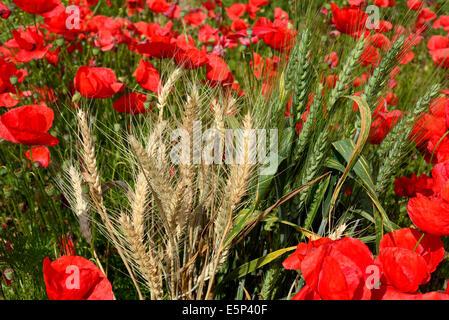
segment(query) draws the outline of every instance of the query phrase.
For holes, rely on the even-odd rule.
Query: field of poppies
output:
[[[445,0],[251,0],[240,2],[223,0],[0,0],[0,299],[73,300],[206,300],[449,300],[449,179],[449,3]]]

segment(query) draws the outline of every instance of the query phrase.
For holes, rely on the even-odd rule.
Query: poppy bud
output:
[[[57,38],[55,42],[58,47],[59,47],[63,46],[65,41],[64,38]]]
[[[17,168],[19,169],[14,170],[14,174],[15,174],[17,178],[21,178],[23,174],[23,172],[22,168]]]
[[[78,102],[81,98],[81,94],[77,91],[72,98],[72,102]]]
[[[51,197],[55,195],[55,189],[53,185],[54,184],[50,184],[46,186],[45,187],[45,191],[47,194],[47,195]],[[39,163],[35,162],[35,165],[36,163],[39,167]]]
[[[5,197],[5,198],[9,198],[12,194],[12,187],[10,186],[4,186],[3,189],[3,193]]]
[[[14,75],[10,77],[10,81],[12,85],[16,85],[18,82],[18,77],[15,75]]]

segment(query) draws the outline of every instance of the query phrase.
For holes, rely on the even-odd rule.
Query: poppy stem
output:
[[[425,235],[425,233],[423,233],[415,246],[413,250],[413,252],[415,252],[418,246],[424,237]]]

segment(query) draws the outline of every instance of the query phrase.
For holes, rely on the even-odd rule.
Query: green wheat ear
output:
[[[375,108],[375,103],[379,97],[389,78],[390,74],[393,69],[398,63],[398,59],[405,51],[403,47],[405,41],[405,37],[403,36],[396,40],[389,50],[386,55],[381,61],[378,67],[374,71],[372,76],[369,80],[365,88],[364,96],[369,106],[373,109]]]
[[[298,138],[297,146],[295,150],[295,159],[299,159],[305,150],[313,132],[312,129],[314,125],[316,126],[319,113],[320,109],[323,104],[323,99],[322,94],[323,88],[323,84],[320,83],[317,87],[315,91],[314,101],[310,107],[309,113],[301,131]]]
[[[438,96],[440,87],[440,84],[434,84],[424,96],[419,99],[414,109],[409,113],[404,115],[387,136],[378,148],[377,154],[378,158],[382,164],[379,170],[376,183],[376,189],[378,193],[384,192],[389,184],[391,184],[397,170],[407,151],[407,147],[410,143],[408,139],[413,129],[413,124],[427,109],[432,99]]]
[[[311,35],[309,29],[307,29],[302,33],[301,40],[294,48],[287,67],[287,83],[286,88],[292,92],[292,113],[296,113],[295,116],[298,121],[301,114],[304,110],[310,90],[311,85],[312,73],[311,64],[309,59],[310,57]]]
[[[330,145],[328,130],[324,126],[319,134],[312,151],[310,153],[302,170],[302,177],[298,186],[303,186],[310,182],[317,177],[321,170],[324,162],[326,158],[328,149]],[[312,189],[312,186],[307,186],[299,195],[298,208],[302,208]]]
[[[358,65],[358,61],[362,55],[365,47],[366,40],[362,37],[357,43],[346,60],[342,70],[339,75],[339,77],[335,87],[332,91],[328,103],[328,107],[331,108],[338,99],[343,96],[345,91],[345,87],[349,85],[351,81],[351,77],[354,71]]]

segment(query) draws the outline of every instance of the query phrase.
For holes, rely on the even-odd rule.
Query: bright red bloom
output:
[[[132,92],[134,93],[127,94],[118,99],[119,100],[114,101],[113,106],[116,111],[121,113],[136,114],[145,113],[146,111],[144,104],[147,100],[146,95],[138,93]]]
[[[377,6],[382,7],[392,7],[396,6],[396,1],[394,0],[374,0],[374,4]]]
[[[415,225],[424,232],[434,235],[441,236],[449,236],[449,203],[439,198],[428,198],[420,194],[418,194],[416,198],[411,198],[407,205],[407,211],[410,218]]]
[[[423,3],[423,1],[419,0],[408,0],[407,3],[407,5],[411,11],[412,10],[416,11],[418,10],[422,7]]]
[[[204,13],[199,9],[196,10],[188,14],[184,17],[186,24],[190,25],[193,27],[197,27],[202,25],[207,18],[207,15]]]
[[[274,11],[274,19],[277,20],[288,20],[289,18],[289,17],[288,13],[280,8],[275,8]]]
[[[411,178],[404,177],[400,177],[396,179],[395,184],[395,192],[398,196],[407,197],[415,197],[419,193],[428,196],[432,195],[434,193],[432,189],[433,185],[433,179],[426,175],[421,175],[417,178],[416,174],[412,174]]]
[[[449,15],[443,15],[434,21],[433,26],[436,29],[438,29],[442,26],[445,31],[449,31]]]
[[[419,146],[424,145],[427,141],[433,137],[442,137],[446,132],[446,122],[444,118],[437,117],[433,115],[429,114],[424,114],[415,124],[411,133],[409,139],[415,142]]]
[[[48,257],[44,259],[43,266],[44,277],[47,294],[50,300],[113,300],[114,298],[112,291],[112,287],[109,281],[96,265],[90,261],[80,256],[63,256],[52,263]]]
[[[399,290],[403,292],[416,292],[421,284],[425,282],[429,275],[427,264],[423,257],[409,249],[397,247],[387,247],[380,250],[375,262],[381,267],[383,275],[385,278],[387,284],[392,285]]]
[[[148,40],[141,43],[137,44],[137,49],[139,53],[148,55],[151,57],[164,58],[173,57],[176,48],[173,39],[173,35],[171,29],[173,23],[169,22],[163,27],[156,23],[151,23],[139,22],[134,25],[136,28],[139,35],[145,36]]]
[[[36,147],[32,147],[31,150],[27,150],[25,153],[25,157],[29,159],[29,160],[39,164],[40,167],[48,167],[50,160],[50,153],[48,147],[38,146]]]
[[[432,55],[432,51],[449,48],[449,38],[443,36],[437,35],[433,35],[429,40],[427,46],[429,50],[431,53]]]
[[[212,85],[230,85],[234,82],[234,78],[225,61],[219,56],[211,53],[208,57],[208,61],[206,67],[206,78],[210,81]]]
[[[79,25],[75,24],[69,26],[67,22],[71,20],[69,20],[71,15],[70,12],[63,11],[59,14],[44,19],[44,23],[42,27],[53,33],[57,34],[62,35],[68,40],[74,40],[76,35],[80,33],[86,26],[86,21],[85,17],[89,12],[87,8],[83,7],[80,10],[80,17]]]
[[[225,8],[225,10],[228,16],[231,20],[236,20],[243,16],[246,11],[247,5],[248,4],[238,3],[233,3],[229,8]]]
[[[156,13],[164,13],[168,11],[170,8],[171,6],[172,5],[164,0],[146,0],[147,4],[150,9],[151,10]]]
[[[434,271],[444,258],[445,251],[443,243],[439,237],[423,233],[416,229],[404,228],[386,234],[382,239],[379,246],[380,249],[391,247],[397,247],[407,249],[414,252],[423,257],[426,262],[429,275]],[[430,276],[429,278],[426,280],[430,280]]]
[[[0,118],[0,137],[8,141],[15,143],[20,143],[24,145],[39,145],[54,146],[59,143],[58,139],[47,133],[51,126],[54,118],[53,110],[45,106],[39,105],[27,105],[25,106],[17,107],[4,114]]]
[[[41,15],[45,17],[50,17],[56,15],[66,9],[60,0],[31,0],[33,1],[27,0],[12,0],[19,8],[26,12],[37,15]]]
[[[187,41],[185,35],[179,35],[176,40],[176,47],[174,57],[174,62],[178,65],[190,70],[199,68],[207,64],[208,60],[208,53],[195,47],[192,38]]]
[[[433,60],[435,64],[436,65],[440,67],[448,69],[449,67],[449,48],[447,48],[443,49],[435,50],[431,52]]]
[[[354,7],[346,7],[341,9],[335,4],[331,2],[331,6],[333,15],[333,19],[336,26],[337,30],[343,33],[351,35],[359,32],[365,28],[366,22],[368,18],[367,14],[358,8]]]
[[[301,263],[301,270],[307,285],[320,296],[323,300],[349,300],[370,299],[370,291],[365,284],[367,275],[366,271],[368,267],[373,265],[373,255],[365,244],[359,240],[347,237],[342,239],[324,244],[307,254]]]
[[[336,68],[338,66],[339,58],[337,53],[336,52],[332,52],[328,55],[326,55],[325,60],[325,61],[329,66],[331,68]]]
[[[367,5],[366,0],[348,0],[348,4],[352,7],[362,7]]]
[[[363,52],[358,61],[362,66],[366,66],[375,65],[380,61],[380,55],[377,49],[369,44],[367,44]]]
[[[293,28],[290,27],[290,22],[286,20],[276,20],[272,23],[268,18],[260,17],[254,25],[253,30],[253,34],[261,39],[268,45],[274,49],[282,52],[284,51],[288,51],[292,48],[296,32]]]
[[[327,243],[332,242],[332,240],[328,238],[322,238],[313,241],[311,240],[307,243],[299,243],[294,253],[289,256],[282,264],[285,269],[294,270],[301,270],[301,263],[304,259],[308,253],[312,252],[315,249]]]
[[[102,99],[111,97],[124,89],[124,84],[117,81],[114,71],[108,68],[100,67],[93,67],[81,66],[77,72],[74,82],[76,90],[81,93],[82,96],[89,98],[95,98]]]
[[[14,59],[19,62],[28,62],[34,59],[40,59],[44,58],[47,53],[52,47],[52,45],[45,45],[44,40],[44,36],[42,31],[34,26],[30,26],[32,27],[21,28],[17,30],[12,30],[13,38],[5,43],[4,44],[7,48],[12,48],[17,51],[14,55]]]
[[[6,7],[1,1],[0,4],[0,18],[5,19],[6,19],[10,16],[11,12],[8,7]]]
[[[14,78],[17,80],[17,84],[21,83],[25,79],[23,78],[27,75],[27,71],[22,69],[18,70],[14,64],[5,60],[0,56],[0,107],[7,107],[7,108],[16,106],[19,102],[19,99],[13,99],[10,94],[16,94],[16,87],[11,83],[11,79]]]
[[[372,290],[372,300],[449,300],[449,295],[447,294],[436,292],[431,292],[423,294],[421,293],[405,293],[399,290],[392,286],[383,285],[378,289]]]
[[[63,236],[59,236],[58,241],[59,252],[61,255],[70,256],[76,256],[76,250],[74,245],[71,239],[68,237],[64,235]]]
[[[321,299],[318,294],[314,291],[306,284],[292,299],[293,300],[321,300]]]
[[[369,140],[370,144],[380,144],[386,136],[394,126],[401,118],[403,114],[403,112],[399,110],[394,110],[390,112],[379,112],[375,117],[372,123],[371,128]]]
[[[157,93],[159,92],[160,82],[160,78],[158,70],[148,61],[141,59],[139,65],[134,73],[135,78],[141,87],[147,90]]]

